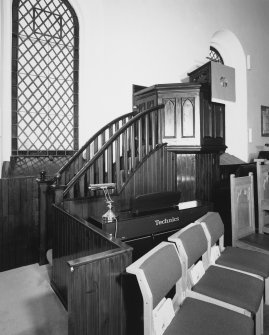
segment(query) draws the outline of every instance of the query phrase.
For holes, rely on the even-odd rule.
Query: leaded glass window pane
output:
[[[12,148],[13,154],[46,152],[67,153],[78,149],[78,22],[74,12],[66,0],[16,0],[13,5],[13,59],[12,126]]]
[[[217,49],[213,48],[215,47],[210,46],[209,56],[208,58],[213,61],[218,62],[222,64],[224,64],[224,62],[220,54]]]

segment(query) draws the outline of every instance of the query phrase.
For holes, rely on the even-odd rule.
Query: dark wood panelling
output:
[[[214,203],[214,195],[219,184],[219,174],[220,176],[219,167],[219,153],[206,153],[202,154],[197,154],[195,159],[196,167],[196,198],[200,200],[213,201]]]
[[[87,263],[74,267],[72,272],[70,272],[70,285],[68,291],[69,329],[69,335],[85,335],[90,334],[95,335],[99,334],[106,335],[126,335],[126,321],[125,308],[123,296],[123,274],[126,267],[131,263],[130,254],[125,251],[117,251],[115,250],[107,255],[103,253],[103,257],[98,258],[92,257]],[[69,265],[72,266],[73,262],[69,262]]]
[[[213,200],[213,196],[215,189],[218,184],[219,180],[219,153],[201,153],[185,154],[177,153],[177,188],[182,192],[181,200],[184,201],[196,200],[211,201]]]
[[[99,334],[106,335],[121,335],[126,334],[126,323],[123,286],[122,281],[122,275],[126,267],[131,263],[132,257],[132,248],[120,242],[107,237],[104,233],[84,220],[73,217],[62,209],[54,205],[54,212],[55,216],[54,223],[53,254],[53,268],[51,284],[62,301],[66,305],[68,304],[68,335],[84,335],[88,334],[95,335]]]
[[[57,207],[54,207],[54,227],[52,249],[53,247],[53,261],[52,284],[53,285],[65,306],[67,306],[67,291],[68,281],[67,281],[70,270],[67,265],[67,261],[104,251],[112,249],[114,247],[108,239],[104,238],[102,234],[98,233],[98,231],[90,229],[87,224],[85,225],[75,218]]]
[[[177,157],[177,187],[181,192],[181,199],[182,201],[186,201],[195,200],[196,198],[196,162],[195,158],[196,154],[177,154],[176,159]]]
[[[117,248],[118,246],[114,243],[99,229],[82,219],[79,219],[74,217],[63,210],[56,206],[54,206],[54,225],[53,244],[53,260],[54,264],[53,271],[53,280],[59,289],[57,281],[61,276],[64,283],[63,286],[68,286],[65,279],[66,275],[65,270],[59,268],[55,264],[59,262],[65,264],[69,260],[86,256]],[[63,293],[62,298],[66,301],[67,297]]]
[[[31,177],[17,177],[19,178],[0,179],[0,264],[0,271],[8,270],[13,268],[38,262],[39,223],[38,220],[39,211],[38,206],[38,185],[35,178]]]

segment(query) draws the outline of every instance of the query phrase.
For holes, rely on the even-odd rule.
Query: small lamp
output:
[[[110,189],[114,189],[116,188],[116,184],[114,183],[108,183],[104,184],[91,184],[89,185],[89,189],[93,191],[98,190],[103,190],[105,197],[108,209],[107,212],[102,215],[102,220],[107,223],[110,223],[117,220],[117,216],[115,214],[112,209],[113,207],[112,205],[113,201],[111,198],[108,190]]]

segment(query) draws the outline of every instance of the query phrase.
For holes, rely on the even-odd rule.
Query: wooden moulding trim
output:
[[[86,264],[89,263],[95,262],[99,260],[111,257],[122,254],[127,252],[131,252],[133,249],[132,247],[126,246],[127,247],[113,249],[106,251],[87,256],[68,261],[67,263],[70,268],[75,268]]]

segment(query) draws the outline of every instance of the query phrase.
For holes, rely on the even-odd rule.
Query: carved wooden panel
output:
[[[193,98],[182,98],[182,106],[181,121],[182,133],[182,137],[195,137],[195,99]]]
[[[225,105],[213,103],[214,110],[215,124],[214,128],[215,130],[215,138],[219,137],[220,138],[224,138],[225,135],[224,130],[224,121],[225,113],[224,115]]]
[[[239,235],[240,235],[245,232],[246,226],[249,226],[250,221],[251,223],[250,217],[251,213],[250,212],[250,208],[249,204],[250,200],[250,195],[251,189],[250,191],[250,186],[243,187],[245,188],[240,187],[236,195],[236,206],[241,209],[237,212],[238,226]]]
[[[164,109],[164,138],[175,138],[177,137],[176,130],[176,120],[177,122],[176,115],[176,99],[172,99],[168,98],[169,99],[163,99],[163,102],[165,106]]]
[[[203,99],[202,104],[203,102],[203,111],[204,115],[203,120],[203,133],[204,137],[208,137],[212,138],[213,136],[212,129],[213,131],[213,117],[212,106],[211,102],[210,104],[208,99]]]
[[[145,110],[146,108],[146,103],[144,102],[140,103],[138,105],[138,111],[141,112]]]
[[[148,101],[147,102],[147,109],[149,109],[155,106],[155,101],[154,100],[150,100]]]

